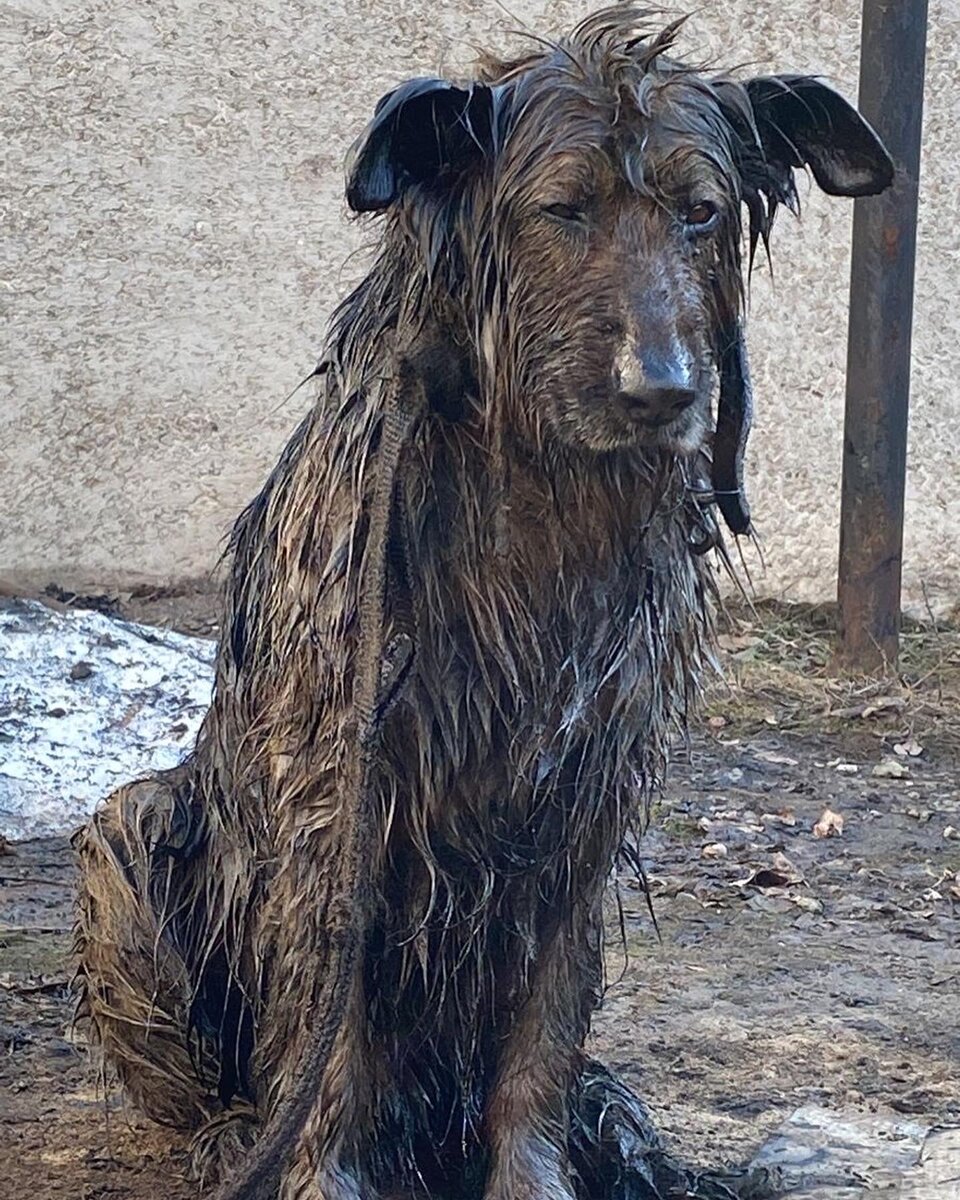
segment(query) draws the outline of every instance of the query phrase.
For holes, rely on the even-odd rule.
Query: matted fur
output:
[[[791,170],[744,171],[761,153],[746,94],[729,80],[713,83],[665,58],[677,28],[651,35],[642,12],[623,6],[588,19],[566,40],[512,64],[485,64],[481,76],[495,97],[480,166],[458,176],[445,191],[410,185],[389,208],[372,271],[338,312],[319,372],[319,398],[234,531],[214,699],[192,755],[182,767],[115,793],[77,841],[83,870],[78,944],[83,1012],[136,1104],[156,1119],[196,1132],[201,1166],[235,1151],[298,1085],[329,947],[346,770],[355,748],[352,704],[359,598],[385,399],[401,363],[419,363],[430,407],[404,451],[394,540],[410,568],[416,655],[408,686],[384,723],[376,783],[375,850],[364,881],[366,949],[324,1083],[283,1182],[282,1196],[333,1199],[401,1192],[505,1200],[562,1200],[604,1174],[585,1146],[604,1143],[611,1112],[638,1135],[643,1112],[621,1086],[584,1062],[581,1049],[602,984],[602,897],[618,851],[662,780],[669,738],[683,728],[704,668],[709,631],[710,568],[691,548],[717,538],[712,515],[701,506],[708,466],[709,384],[742,304],[739,204],[747,202],[753,239],[766,238],[777,202],[792,199]],[[543,201],[591,136],[646,120],[657,148],[630,142],[616,164],[635,193],[660,203],[671,172],[708,181],[724,210],[724,231],[690,267],[657,254],[653,216],[629,236],[688,325],[705,394],[679,440],[624,442],[600,406],[587,413],[578,373],[610,371],[612,284],[584,258],[582,289],[538,290],[530,281],[571,270],[570,246],[557,235],[537,261],[517,214]],[[617,1192],[626,1154],[621,1136],[604,1187]],[[401,593],[387,586],[388,627]]]

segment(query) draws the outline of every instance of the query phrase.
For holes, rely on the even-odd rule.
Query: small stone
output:
[[[960,829],[948,824],[943,831],[943,838],[949,840],[960,840]]]
[[[69,672],[69,678],[73,681],[80,681],[90,678],[94,673],[94,667],[87,661],[82,660],[75,663],[71,668]]]
[[[44,1048],[48,1056],[52,1058],[68,1058],[75,1059],[79,1057],[76,1049],[68,1040],[61,1038],[52,1038],[46,1043]]]
[[[702,848],[701,857],[707,859],[722,859],[727,857],[728,850],[726,845],[718,842],[706,845]]]
[[[897,759],[887,759],[873,767],[871,775],[878,778],[901,779],[905,779],[909,777],[910,772],[907,764]]]

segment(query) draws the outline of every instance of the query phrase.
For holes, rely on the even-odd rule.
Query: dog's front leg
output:
[[[600,888],[592,899],[581,899],[542,942],[529,994],[518,1013],[505,1045],[487,1112],[487,1133],[492,1154],[485,1200],[572,1200],[574,1194],[568,1172],[569,1094],[600,983]]]
[[[281,1200],[362,1200],[371,1200],[372,1193],[364,1180],[361,1160],[369,1136],[370,1050],[365,1033],[367,1027],[362,982],[358,973],[351,1002],[344,1016],[324,1077],[320,1093],[304,1126],[295,1156],[280,1192]]]
[[[273,876],[260,921],[260,957],[266,965],[266,1004],[260,1015],[254,1069],[260,1104],[267,1114],[278,1114],[288,1097],[300,1095],[305,1086],[315,1087],[315,1095],[280,1187],[280,1200],[370,1200],[373,1195],[363,1176],[363,1161],[370,1142],[374,1063],[361,962],[354,967],[336,1038],[318,1088],[303,1077],[317,1022],[323,1019],[324,972],[332,969],[321,948],[330,943],[327,925],[330,909],[327,880],[336,877],[328,856],[334,852],[323,842],[316,852],[290,856]]]

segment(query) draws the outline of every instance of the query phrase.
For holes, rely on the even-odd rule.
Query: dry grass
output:
[[[836,607],[765,601],[751,607],[730,605],[721,623],[720,646],[724,677],[708,687],[707,719],[714,728],[728,724],[743,733],[769,726],[802,732],[873,734],[892,743],[898,740],[936,741],[942,748],[960,756],[960,626],[925,624],[905,619],[899,665],[885,676],[859,676],[838,672],[834,664]]]

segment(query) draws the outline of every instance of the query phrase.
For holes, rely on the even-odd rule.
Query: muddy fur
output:
[[[822,185],[845,194],[880,187],[887,162],[873,135],[853,117],[839,151],[823,148],[843,101],[795,79],[782,94],[805,97],[785,143],[773,109],[760,111],[748,86],[704,77],[666,57],[677,29],[650,32],[643,13],[623,6],[591,18],[564,41],[511,64],[485,63],[472,85],[419,80],[385,100],[352,159],[347,196],[355,209],[383,213],[379,249],[369,275],[338,312],[320,369],[317,401],[235,528],[214,699],[193,753],[181,768],[116,792],[77,840],[83,870],[78,938],[82,1011],[133,1101],[154,1119],[195,1132],[199,1172],[209,1179],[235,1160],[298,1085],[344,900],[337,883],[356,726],[354,703],[361,595],[385,404],[403,366],[422,390],[424,409],[404,448],[389,533],[385,636],[413,630],[410,676],[379,731],[368,859],[351,900],[365,937],[323,1080],[283,1171],[282,1197],[345,1200],[413,1194],[503,1200],[666,1195],[646,1158],[652,1142],[641,1104],[581,1051],[601,990],[603,893],[626,836],[640,830],[673,736],[682,732],[708,658],[710,565],[694,550],[718,538],[709,499],[711,410],[720,363],[741,341],[741,204],[753,239],[766,240],[777,204],[793,200],[792,168],[810,162]],[[668,356],[682,375],[683,412],[652,422],[664,397],[649,381]],[[630,353],[638,358],[636,394],[625,395]]]

